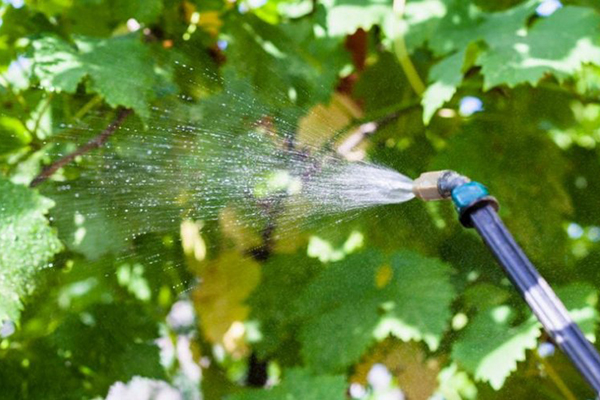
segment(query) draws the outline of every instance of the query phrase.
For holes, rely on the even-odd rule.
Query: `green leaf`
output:
[[[56,37],[46,36],[33,42],[33,73],[40,81],[40,85],[47,90],[74,93],[84,77],[89,77],[89,89],[103,96],[106,102],[113,107],[120,106],[132,108],[141,116],[145,118],[149,116],[149,102],[153,96],[152,88],[157,79],[153,69],[153,64],[148,50],[136,36],[125,36],[106,39],[98,39],[81,36],[75,38],[75,46]]]
[[[501,388],[509,374],[516,369],[518,361],[525,361],[525,350],[535,348],[538,338],[541,333],[540,326],[534,318],[529,319],[520,325],[514,327],[510,325],[516,316],[514,310],[507,306],[499,306],[477,315],[464,331],[463,335],[454,345],[452,351],[452,358],[463,368],[474,375],[477,380],[489,382],[492,387],[497,390]]]
[[[69,93],[74,93],[79,83],[87,73],[78,56],[77,49],[57,37],[50,36],[32,42],[33,54],[33,71],[40,81],[40,85],[49,90],[57,90]]]
[[[446,0],[412,0],[406,2],[402,21],[396,22],[401,30],[394,32],[393,30],[394,20],[398,19],[391,14],[382,27],[389,38],[395,39],[398,34],[403,34],[405,39],[406,45],[409,52],[421,46],[436,32],[439,22],[448,12],[448,5]],[[402,27],[403,23],[407,27]]]
[[[490,49],[482,54],[477,64],[481,65],[484,78],[484,88],[489,88],[502,84],[512,87],[522,83],[528,83],[535,85],[546,73],[551,73],[562,79],[580,70],[583,64],[590,63],[600,65],[600,41],[597,36],[598,27],[600,27],[600,14],[589,8],[569,6],[557,11],[549,17],[538,22],[525,34],[516,31],[513,36],[507,35],[488,42]],[[556,28],[561,27],[558,35]]]
[[[383,23],[388,16],[392,13],[392,0],[329,0],[323,3],[327,10],[327,26],[329,34],[333,36],[343,36],[353,34],[357,29],[361,28],[367,31],[374,25]]]
[[[304,358],[313,369],[323,371],[340,371],[359,359],[368,346],[377,341],[381,341],[391,334],[405,341],[413,340],[424,341],[433,351],[438,347],[441,336],[447,327],[450,316],[450,304],[454,296],[454,291],[449,281],[449,268],[439,260],[427,258],[407,251],[394,254],[388,262],[378,253],[370,252],[349,256],[341,262],[331,265],[308,287],[298,304],[301,315],[311,318],[301,333],[302,351]]]
[[[598,323],[600,319],[598,312],[596,308],[598,301],[598,290],[588,283],[577,282],[563,287],[556,288],[556,293],[569,311],[571,317],[580,328],[588,340],[592,342],[596,342],[596,331]]]
[[[61,245],[54,231],[49,227],[48,222],[44,216],[54,204],[52,201],[23,186],[13,184],[1,177],[0,180],[0,321],[7,319],[17,320],[23,307],[22,298],[34,289],[33,279],[37,270],[46,266],[55,254],[61,250]]]
[[[258,264],[254,259],[246,257],[235,251],[223,253],[215,262],[200,265],[203,284],[197,287],[193,294],[193,300],[202,323],[202,327],[206,339],[213,343],[222,343],[227,332],[234,323],[245,321],[250,311],[245,302],[260,280],[260,269]]]
[[[538,2],[528,1],[520,5],[501,12],[486,13],[463,2],[452,7],[440,21],[429,41],[429,47],[438,55],[445,55],[451,52],[465,49],[472,42],[483,41],[487,47],[480,56],[476,63],[482,67],[485,89],[504,84],[512,87],[524,83],[536,84],[546,74],[551,73],[561,79],[580,70],[583,64],[588,63],[600,64],[600,43],[595,35],[600,23],[600,15],[590,8],[570,6],[564,7],[550,16],[534,23],[530,29],[527,28],[527,19],[533,14]],[[561,26],[561,35],[556,34],[556,26]]]
[[[282,383],[271,389],[263,390],[248,390],[232,396],[227,400],[321,400],[325,399],[330,400],[346,400],[346,382],[344,376],[333,376],[323,375],[317,376],[304,369],[288,369],[284,377]]]
[[[114,4],[106,5],[107,7],[111,7],[113,12],[122,20],[126,21],[130,18],[135,18],[138,22],[147,24],[155,22],[160,16],[163,10],[163,0],[112,0]]]
[[[311,260],[303,254],[289,256],[285,255],[277,255],[269,259],[262,267],[260,284],[249,298],[248,303],[251,307],[250,319],[259,321],[262,338],[253,345],[263,359],[276,353],[279,355],[280,359],[289,355],[296,357],[295,334],[301,326],[301,322],[294,313],[295,309],[295,302],[301,291],[322,267],[316,260]]]
[[[232,41],[227,50],[230,65],[235,67],[238,77],[249,78],[260,99],[279,109],[284,109],[291,114],[300,114],[313,104],[327,101],[338,79],[338,73],[349,60],[347,55],[335,51],[342,39],[332,38],[316,33],[315,22],[309,19],[278,26],[273,26],[249,14],[244,18],[231,20],[229,28],[232,33]]]
[[[490,283],[482,282],[468,287],[464,292],[463,295],[465,306],[469,309],[473,308],[482,311],[488,308],[501,305],[509,299],[510,295],[509,291],[506,289]]]
[[[472,42],[483,41],[489,45],[502,42],[517,35],[524,27],[529,17],[533,14],[538,3],[536,0],[529,0],[517,6],[500,12],[488,13],[482,11],[469,2],[460,0],[447,0],[447,14],[442,18],[429,41],[429,46],[436,55],[440,56],[464,49]]]
[[[164,371],[160,363],[159,348],[154,342],[158,335],[157,326],[146,311],[137,304],[123,302],[119,304],[95,304],[80,314],[70,314],[47,340],[60,354],[70,353],[68,360],[75,366],[89,371],[93,388],[106,390],[116,380],[127,381],[136,375],[159,379],[164,377]]]
[[[73,4],[74,0],[46,0],[42,1],[28,0],[27,5],[33,9],[43,13],[47,15],[48,17],[52,17],[56,15],[64,12],[70,8]]]
[[[119,229],[119,222],[124,216],[119,213],[121,207],[105,207],[110,197],[105,190],[91,191],[89,187],[94,181],[83,179],[44,187],[44,194],[55,201],[56,205],[50,212],[60,238],[70,250],[83,254],[89,260],[97,260],[105,254],[117,254],[128,245],[128,238],[135,227],[130,224],[130,230]],[[108,236],[106,232],[112,232]]]
[[[443,106],[445,102],[449,101],[455,93],[463,78],[462,68],[465,55],[465,51],[460,51],[450,56],[445,58],[431,69],[429,74],[429,78],[432,83],[428,86],[422,97],[421,103],[423,107],[423,120],[425,124],[428,124],[436,111]]]
[[[6,154],[19,149],[29,144],[31,140],[31,136],[24,125],[19,119],[3,115],[0,115],[0,156],[6,155]]]
[[[489,308],[475,316],[465,329],[463,335],[454,345],[452,351],[452,358],[463,368],[474,375],[477,380],[488,382],[496,390],[500,389],[511,372],[517,368],[517,362],[524,361],[526,356],[526,350],[534,349],[537,344],[537,339],[541,334],[543,328],[533,315],[519,325],[513,325],[516,314],[515,310],[505,305]],[[598,291],[586,283],[575,283],[555,290],[559,297],[564,303],[574,321],[578,324],[588,339],[594,341],[598,320],[598,313],[595,308],[598,300]]]

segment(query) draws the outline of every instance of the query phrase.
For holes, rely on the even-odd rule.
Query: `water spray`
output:
[[[414,181],[413,192],[415,196],[425,201],[451,199],[457,209],[461,223],[467,228],[475,228],[521,295],[551,338],[568,357],[589,383],[596,393],[600,393],[600,357],[595,349],[569,315],[567,310],[561,301],[535,268],[511,235],[497,213],[499,205],[495,198],[490,196],[485,186],[453,171],[437,171],[424,173]]]

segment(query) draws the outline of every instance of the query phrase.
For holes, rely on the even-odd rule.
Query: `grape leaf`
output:
[[[582,64],[593,63],[600,66],[600,41],[597,37],[597,32],[600,25],[600,14],[589,8],[569,6],[557,11],[549,17],[538,22],[525,35],[516,31],[514,35],[498,36],[488,42],[490,48],[482,54],[477,64],[481,65],[484,78],[484,88],[489,88],[502,84],[512,87],[522,83],[528,83],[535,85],[546,73],[551,73],[561,79],[566,77],[581,69]],[[560,33],[557,34],[556,26],[560,26]]]
[[[476,8],[470,7],[466,3],[452,7],[445,17],[441,19],[434,33],[429,40],[429,47],[438,55],[445,55],[451,52],[465,49],[471,42],[482,41],[488,46],[480,55],[476,64],[481,66],[484,79],[484,90],[503,84],[513,87],[519,84],[528,83],[535,85],[546,73],[551,73],[561,79],[580,70],[584,63],[600,64],[600,42],[596,39],[595,34],[600,23],[600,15],[592,9],[584,7],[568,6],[557,11],[549,17],[536,22],[528,30],[526,26],[527,19],[534,13],[537,2],[527,1],[521,5],[501,12],[486,13]],[[561,27],[561,34],[556,36],[556,25]],[[430,75],[430,81],[436,80]],[[429,74],[437,73],[434,69]],[[547,46],[550,41],[553,46]]]
[[[326,269],[305,291],[298,305],[300,314],[311,319],[301,330],[302,352],[305,360],[313,369],[323,371],[339,371],[358,360],[368,346],[377,341],[381,341],[391,334],[405,341],[414,340],[423,341],[433,350],[437,349],[441,337],[447,326],[450,315],[449,307],[455,293],[449,281],[449,268],[439,260],[427,258],[411,252],[397,252],[388,260],[375,252],[367,252],[350,256]]]
[[[26,146],[31,140],[31,136],[24,125],[19,119],[3,115],[0,115],[0,157]]]
[[[492,13],[486,13],[466,2],[448,0],[446,6],[446,12],[441,19],[435,13],[429,18],[435,21],[427,21],[428,26],[435,23],[435,29],[429,27],[427,36],[430,49],[438,56],[446,56],[430,70],[428,79],[431,83],[424,94],[421,103],[424,109],[423,120],[425,124],[429,123],[433,115],[444,103],[452,98],[462,80],[462,69],[466,54],[476,58],[481,50],[476,47],[477,52],[472,55],[467,51],[469,45],[481,41],[490,46],[494,43],[511,47],[511,43],[506,43],[508,32],[513,33],[517,38],[528,18],[534,11],[535,1],[528,1],[518,6],[504,11]],[[410,34],[412,26],[408,25]]]
[[[427,88],[423,95],[421,102],[423,109],[423,120],[425,124],[428,124],[436,111],[446,102],[450,100],[455,93],[462,80],[462,68],[465,55],[464,51],[460,51],[450,56],[445,58],[431,69],[429,74],[429,78],[432,83]]]
[[[232,41],[227,50],[228,57],[240,77],[248,77],[260,98],[267,104],[271,104],[278,110],[285,109],[290,113],[297,114],[314,104],[327,101],[337,80],[339,71],[348,61],[347,55],[332,51],[341,43],[340,39],[315,34],[314,23],[310,20],[303,20],[279,26],[273,26],[249,14],[245,19],[230,21],[228,27],[232,33]]]
[[[33,72],[40,81],[40,85],[47,89],[64,91],[68,93],[74,93],[80,81],[87,73],[78,56],[76,49],[63,40],[53,36],[49,36],[33,41],[32,46],[34,51],[33,56]]]
[[[6,319],[17,320],[22,309],[22,297],[31,292],[34,286],[33,279],[37,269],[45,267],[55,254],[61,250],[62,246],[55,233],[44,216],[54,204],[52,201],[23,186],[13,184],[4,178],[0,178],[0,322]]]
[[[108,207],[110,200],[104,191],[90,191],[88,188],[92,182],[83,180],[44,186],[44,194],[55,201],[57,205],[49,212],[58,231],[59,237],[70,250],[84,254],[88,260],[96,260],[108,253],[116,254],[128,245],[127,240],[130,233],[134,228],[128,231],[119,228],[119,221],[123,217],[118,215],[116,206]],[[105,234],[111,232],[110,236]]]
[[[537,343],[537,339],[541,333],[539,325],[532,317],[522,324],[515,327],[510,325],[515,316],[514,310],[507,306],[499,306],[477,315],[465,330],[463,336],[453,345],[452,356],[455,361],[466,370],[474,375],[477,380],[488,382],[496,390],[501,388],[506,378],[517,367],[517,362],[525,360],[525,353],[527,349],[533,349]]]
[[[74,46],[55,36],[46,36],[32,42],[33,73],[40,81],[40,85],[45,89],[74,93],[84,77],[89,76],[89,89],[103,96],[106,102],[113,107],[120,106],[132,108],[142,117],[149,117],[148,103],[153,98],[152,89],[156,79],[149,52],[136,36],[125,36],[106,39],[98,39],[82,36],[76,37]]]
[[[502,41],[516,34],[523,29],[529,17],[533,14],[538,3],[536,0],[529,0],[515,7],[502,11],[490,13],[484,12],[469,2],[458,0],[449,0],[446,15],[441,19],[428,42],[431,50],[438,56],[443,56],[456,51],[465,49],[472,42],[483,41],[488,44]]]
[[[128,20],[129,18],[133,18],[142,23],[154,23],[160,16],[163,9],[163,4],[162,0],[112,0],[111,3],[105,6],[108,7],[122,20]]]
[[[250,311],[245,301],[260,280],[260,272],[259,265],[252,259],[244,256],[235,251],[224,254],[218,259],[205,265],[201,275],[203,281],[195,290],[193,294],[194,303],[201,320],[202,328],[207,338],[214,343],[222,342],[225,335],[233,323],[245,321]]]
[[[598,301],[598,291],[591,285],[587,283],[577,282],[561,287],[556,289],[556,293],[569,311],[570,315],[574,321],[580,328],[588,340],[592,342],[596,342],[596,331],[598,323],[600,319],[598,312],[596,308]]]
[[[505,305],[488,309],[480,313],[467,325],[462,336],[454,345],[452,351],[452,358],[468,372],[472,373],[477,380],[488,382],[496,390],[500,389],[511,372],[517,368],[517,362],[525,360],[526,350],[535,348],[537,344],[537,338],[542,334],[542,325],[532,316],[519,325],[513,326],[512,323],[516,315],[515,310]],[[555,290],[563,301],[573,319],[580,327],[588,339],[595,340],[595,331],[598,321],[598,313],[595,308],[598,297],[597,291],[589,284],[575,283]]]
[[[52,17],[58,14],[62,13],[66,11],[73,6],[73,0],[48,0],[44,1],[27,1],[29,7],[32,9],[43,13],[49,17]]]
[[[327,10],[327,25],[329,34],[333,36],[343,36],[354,33],[357,29],[361,28],[368,31],[374,25],[379,24],[383,24],[384,20],[392,13],[392,0],[330,0],[323,3]]]
[[[290,352],[294,353],[295,335],[301,324],[294,314],[295,308],[295,302],[301,291],[321,268],[321,264],[301,254],[294,255],[277,255],[271,258],[262,266],[261,277],[261,282],[248,300],[251,310],[250,318],[257,320],[260,324],[262,339],[256,343],[254,347],[260,356],[265,358],[277,353],[280,358],[287,356]]]
[[[271,389],[263,390],[247,390],[229,397],[228,400],[321,400],[325,399],[330,400],[342,400],[346,399],[346,384],[344,376],[321,375],[317,376],[304,369],[295,368],[287,370],[282,383]]]
[[[422,346],[414,342],[402,342],[394,338],[389,338],[375,346],[355,367],[351,381],[367,386],[369,373],[375,364],[383,364],[394,376],[403,392],[409,399],[422,400],[430,399],[437,386],[437,377],[440,367],[438,359],[428,357]]]

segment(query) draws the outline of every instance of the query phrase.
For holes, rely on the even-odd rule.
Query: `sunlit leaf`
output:
[[[439,370],[439,360],[428,357],[422,346],[414,342],[405,343],[395,339],[389,339],[377,345],[356,367],[352,380],[366,386],[368,375],[374,364],[384,364],[397,381],[399,386],[408,398],[418,400],[427,400],[432,396],[437,386],[437,378]]]
[[[222,255],[216,260],[207,264],[204,268],[201,275],[202,282],[195,290],[193,296],[195,305],[200,318],[201,327],[208,340],[215,343],[221,343],[225,335],[234,323],[245,321],[250,311],[245,301],[260,279],[260,270],[258,264],[250,258],[234,251]]]
[[[447,326],[450,315],[449,307],[455,293],[449,282],[449,271],[446,265],[437,260],[426,258],[410,252],[395,253],[389,261],[377,253],[367,252],[352,256],[330,266],[307,288],[299,304],[302,314],[312,317],[302,331],[301,338],[303,356],[313,369],[321,371],[339,371],[358,360],[369,345],[382,340],[391,334],[405,341],[413,340],[424,341],[432,350],[437,348],[441,337]],[[378,278],[380,268],[386,265],[391,268],[392,276],[382,288]]]
[[[461,337],[454,345],[452,351],[452,358],[458,365],[474,375],[477,380],[488,382],[496,391],[502,387],[506,379],[517,367],[517,363],[525,360],[527,351],[535,348],[542,331],[542,325],[532,316],[520,324],[514,325],[516,314],[514,309],[505,305],[483,310],[466,327]],[[565,287],[558,288],[557,293],[563,300],[572,317],[589,339],[594,340],[599,315],[595,309],[597,302],[597,291],[588,285],[584,284],[573,284]]]
[[[149,117],[148,104],[152,97],[152,86],[156,80],[152,64],[148,62],[151,55],[136,36],[127,36],[108,39],[99,39],[81,36],[76,38],[74,45],[52,35],[33,41],[33,72],[40,81],[41,86],[51,91],[64,91],[73,94],[84,77],[90,76],[89,88],[103,96],[107,103],[114,107],[123,106],[132,108],[142,116]],[[135,72],[136,79],[131,79],[131,74]],[[121,55],[128,54],[127,58]]]
[[[477,380],[488,382],[495,389],[502,387],[507,376],[516,369],[517,362],[525,360],[525,351],[534,348],[537,343],[537,339],[541,333],[538,323],[532,318],[515,327],[510,327],[514,317],[514,310],[506,306],[500,306],[487,311],[479,315],[468,325],[462,337],[453,347],[452,358],[462,367],[473,374]]]
[[[52,258],[62,247],[53,229],[49,225],[45,215],[54,204],[52,201],[23,186],[13,184],[5,179],[0,177],[0,321],[7,319],[17,321],[23,306],[22,298],[31,292],[34,286],[34,278],[37,271],[41,268],[47,267]]]

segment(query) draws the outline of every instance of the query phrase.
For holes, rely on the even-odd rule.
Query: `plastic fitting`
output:
[[[415,196],[425,201],[430,201],[441,200],[450,198],[454,189],[466,183],[470,182],[470,179],[451,170],[442,170],[423,173],[413,182],[413,192]]]

